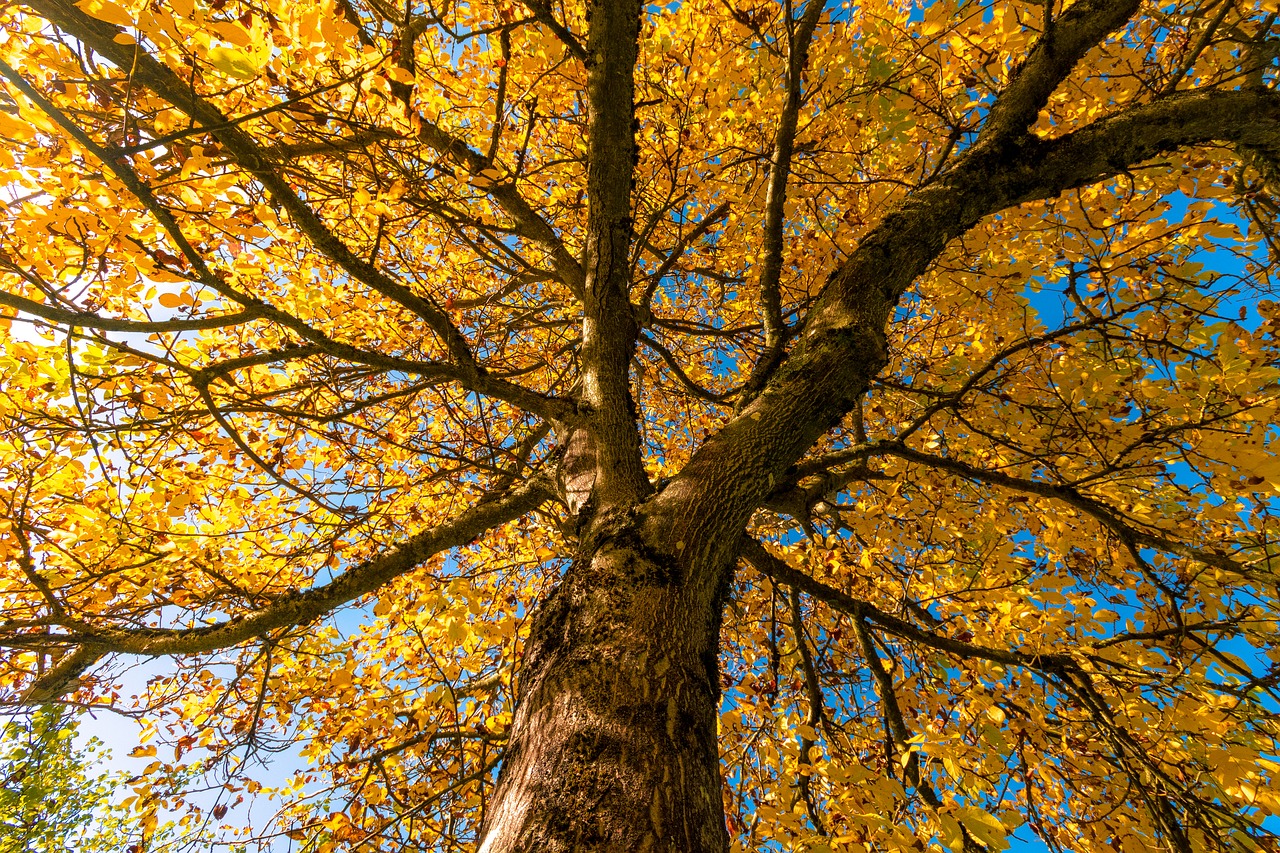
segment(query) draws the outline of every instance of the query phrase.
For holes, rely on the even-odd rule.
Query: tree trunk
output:
[[[481,835],[481,853],[581,851],[686,851],[690,853],[722,853],[727,849],[717,745],[719,604],[687,583],[680,567],[643,545],[633,515],[609,531],[593,535],[559,587],[539,608],[518,677],[518,702],[508,751]]]

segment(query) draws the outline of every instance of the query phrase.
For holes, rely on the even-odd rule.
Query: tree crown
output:
[[[664,7],[603,3],[172,2],[30,0],[0,8],[0,172],[6,196],[0,240],[0,687],[12,701],[116,702],[112,661],[167,654],[175,665],[140,701],[167,746],[147,772],[157,779],[195,764],[259,792],[248,757],[296,743],[312,767],[279,790],[280,812],[246,831],[265,845],[284,832],[309,850],[459,848],[475,843],[511,731],[517,667],[537,605],[623,529],[719,620],[720,752],[730,839],[743,849],[1000,849],[1015,831],[1059,849],[1264,850],[1277,798],[1276,496],[1277,306],[1270,296],[1280,165],[1274,2],[745,3],[693,0]]]

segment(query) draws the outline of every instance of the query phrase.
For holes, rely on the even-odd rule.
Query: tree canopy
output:
[[[1275,0],[806,0],[585,0],[319,0],[25,0],[0,5],[0,700],[128,708],[150,727],[127,808],[251,850],[996,851],[1017,836],[1059,851],[1269,851],[1280,806],[1280,648],[1278,644],[1280,307],[1272,300],[1280,213],[1280,9]],[[120,667],[156,656],[171,662],[135,702],[121,697]],[[269,786],[257,761],[280,749],[301,754],[306,770]],[[199,772],[223,787],[215,800],[164,793]]]
[[[79,720],[68,710],[47,704],[34,710],[29,716],[9,721],[0,732],[0,853],[124,853],[142,853],[156,837],[157,821],[152,810],[139,818],[130,813],[112,814],[110,808],[118,781],[98,766],[108,756],[101,741],[95,738],[77,744]]]

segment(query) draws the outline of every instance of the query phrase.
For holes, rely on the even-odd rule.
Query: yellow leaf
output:
[[[210,28],[217,37],[238,47],[249,49],[252,45],[252,35],[244,26],[234,22],[217,22],[210,25]]]
[[[407,85],[413,85],[416,81],[415,76],[405,68],[396,66],[387,71],[388,78],[395,82]]]
[[[990,850],[997,851],[1006,849],[1009,845],[1006,837],[1004,828],[998,819],[981,809],[971,806],[966,806],[958,808],[958,813],[970,834]]]
[[[938,815],[940,824],[939,838],[947,848],[958,853],[964,848],[964,835],[958,822],[952,817],[946,813]]]
[[[248,53],[234,48],[223,46],[216,46],[209,49],[208,54],[208,60],[213,67],[227,75],[242,80],[251,80],[257,76],[259,69],[258,65]]]
[[[87,15],[96,19],[122,27],[132,27],[135,23],[133,15],[125,8],[110,0],[80,0],[75,5]]]

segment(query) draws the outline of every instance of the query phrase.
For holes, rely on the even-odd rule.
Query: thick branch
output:
[[[434,375],[446,372],[469,389],[507,401],[547,418],[564,412],[559,402],[489,375],[474,360],[468,346],[446,315],[350,252],[276,173],[264,167],[265,158],[250,137],[224,120],[222,128],[212,132],[221,141],[229,135],[239,148],[227,147],[242,165],[249,168],[286,209],[322,252],[358,280],[422,315],[445,342],[456,366],[430,364],[425,368]],[[138,177],[126,158],[96,144],[93,140],[7,64],[0,62],[1,74],[98,159],[102,161],[136,198],[151,212],[195,270],[200,283],[244,306],[250,314],[275,321],[319,345],[328,353],[360,363],[419,372],[410,361],[377,355],[333,340],[302,321],[253,296],[235,291],[213,270],[186,237],[172,213],[158,201],[150,187]],[[165,88],[173,88],[175,75],[153,59],[139,51],[135,75],[142,66]],[[197,105],[184,111],[197,120],[206,113],[221,116],[214,107],[188,93],[185,99]],[[91,25],[117,29],[74,11],[66,13]],[[111,40],[105,44],[117,51],[122,47]],[[153,86],[148,86],[164,97],[167,93]],[[419,308],[434,312],[432,316],[423,315]],[[122,57],[108,57],[119,63]]]
[[[106,653],[96,646],[83,645],[66,654],[34,683],[23,696],[22,703],[33,706],[54,701],[77,687],[80,677],[97,663]]]
[[[887,360],[885,329],[898,298],[949,243],[984,217],[1026,201],[1055,197],[1064,191],[1105,179],[1168,151],[1212,141],[1241,142],[1280,150],[1280,96],[1268,90],[1182,93],[1128,109],[1058,139],[1044,141],[1030,137],[971,155],[949,173],[910,194],[864,238],[856,250],[830,277],[794,349],[759,397],[704,444],[682,471],[654,500],[649,516],[653,541],[676,553],[681,541],[704,552],[686,556],[721,569],[729,564],[739,531],[810,446],[852,410]]]
[[[103,331],[129,332],[136,333],[171,332],[219,328],[248,322],[262,315],[251,309],[228,314],[184,320],[142,321],[104,317],[92,312],[72,311],[41,303],[10,293],[0,292],[0,305],[20,311],[63,326],[87,328]]]
[[[328,584],[282,598],[251,614],[209,626],[185,629],[161,629],[157,628],[115,629],[73,622],[65,635],[16,635],[0,638],[0,645],[22,648],[67,645],[78,647],[66,660],[33,686],[27,697],[56,695],[74,686],[74,677],[101,657],[112,652],[152,656],[202,653],[234,646],[277,629],[309,623],[347,603],[376,590],[447,549],[463,546],[487,531],[534,510],[551,496],[550,487],[540,478],[531,479],[504,496],[481,502],[449,521],[420,533],[379,556],[353,567]]]
[[[474,366],[474,359],[465,341],[444,312],[403,285],[391,279],[356,255],[336,236],[271,165],[265,153],[248,134],[235,125],[213,104],[194,93],[189,83],[143,50],[129,37],[127,46],[116,40],[122,31],[117,27],[89,17],[73,5],[56,0],[30,0],[28,5],[40,15],[122,69],[130,69],[132,81],[149,89],[208,130],[241,167],[252,173],[313,245],[357,280],[416,314],[429,324],[461,366]]]
[[[1046,21],[1045,31],[1035,44],[1019,70],[992,106],[975,147],[975,151],[995,140],[1022,133],[1033,123],[1053,92],[1088,51],[1129,20],[1139,8],[1140,0],[1084,0],[1073,5],[1059,19]]]
[[[638,329],[630,304],[632,223],[631,200],[637,151],[635,136],[634,71],[638,56],[640,4],[634,1],[597,0],[589,8],[588,61],[588,138],[586,268],[582,348],[582,399],[588,415],[586,428],[593,434],[595,458],[595,497],[599,506],[627,505],[647,493],[649,484],[641,462],[640,443],[630,385],[630,366],[635,351]]]

